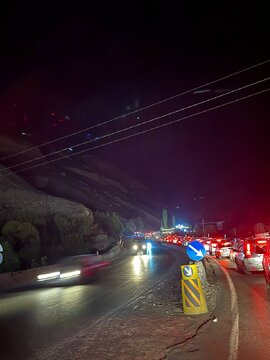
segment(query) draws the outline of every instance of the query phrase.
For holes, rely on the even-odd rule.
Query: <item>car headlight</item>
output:
[[[138,245],[133,245],[133,249],[136,250],[138,250]]]
[[[59,277],[60,273],[61,272],[56,271],[58,272],[53,272],[45,274],[41,274],[37,276],[38,281],[42,281],[54,279],[58,277]]]
[[[144,250],[146,249],[146,245],[144,243],[142,246],[143,251]]]
[[[80,270],[76,270],[74,271],[67,272],[65,273],[61,273],[60,276],[61,279],[64,279],[78,276],[82,273],[81,272]]]

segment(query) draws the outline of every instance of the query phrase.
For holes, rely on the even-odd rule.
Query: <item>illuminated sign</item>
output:
[[[185,230],[189,229],[189,226],[181,225],[183,224],[179,224],[174,227],[181,230],[187,229]]]

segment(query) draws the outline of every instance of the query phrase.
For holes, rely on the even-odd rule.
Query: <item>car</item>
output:
[[[232,262],[235,262],[235,257],[239,250],[240,245],[242,244],[244,240],[239,238],[236,238],[232,240],[232,248],[230,249],[230,253],[229,257]]]
[[[202,238],[203,240],[203,242],[202,242],[205,248],[206,252],[209,252],[209,248],[211,243],[211,239],[210,238],[204,239],[206,238]]]
[[[229,258],[231,247],[232,249],[232,243],[227,241],[223,241],[219,243],[218,243],[216,247],[216,250],[215,254],[217,259],[225,258]]]
[[[53,266],[53,270],[49,272],[43,272],[37,276],[37,280],[39,283],[50,284],[62,284],[77,283],[87,281],[91,279],[95,279],[100,272],[109,266],[111,262],[103,259],[101,255],[89,254],[85,254],[83,255],[79,255],[66,257],[60,260]]]
[[[134,240],[131,244],[131,246],[130,250],[132,255],[141,255],[146,254],[148,253],[150,248],[151,248],[151,244],[150,242],[145,240],[141,240],[137,239],[138,240]]]
[[[212,239],[209,245],[209,254],[213,256],[213,254],[214,256],[216,252],[216,248],[218,244],[217,240],[213,239]]]
[[[263,257],[263,264],[264,274],[266,282],[267,288],[270,289],[270,239],[269,239],[265,248],[265,251]]]
[[[268,241],[267,239],[253,238],[244,241],[239,247],[238,253],[235,256],[235,261],[237,268],[238,272],[248,275],[255,271],[261,272],[264,271],[263,264],[263,255]]]
[[[167,243],[175,244],[180,245],[182,243],[181,236],[177,233],[173,233],[165,235],[163,241]]]
[[[182,246],[184,246],[185,241],[183,236],[179,236],[177,240],[177,245]]]
[[[133,233],[133,238],[144,239],[145,238],[145,234],[141,232],[136,231],[136,232]]]

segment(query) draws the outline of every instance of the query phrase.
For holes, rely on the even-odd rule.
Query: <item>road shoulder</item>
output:
[[[78,359],[82,360],[91,358],[102,359],[157,359],[170,358],[176,354],[185,352],[190,353],[189,349],[184,347],[187,344],[191,344],[190,340],[194,338],[203,327],[213,320],[213,313],[215,308],[217,287],[213,280],[214,278],[211,274],[211,267],[207,265],[207,272],[210,271],[208,282],[204,284],[204,289],[207,299],[209,313],[201,315],[192,316],[188,316],[183,313],[181,301],[179,294],[179,284],[180,280],[179,269],[176,265],[173,272],[163,282],[159,283],[139,298],[105,320],[97,326],[89,330],[88,334],[77,340],[73,346],[65,349],[58,354],[54,354],[54,359]]]

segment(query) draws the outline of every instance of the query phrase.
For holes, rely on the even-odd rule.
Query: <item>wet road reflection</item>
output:
[[[270,291],[267,289],[263,273],[255,273],[248,275],[239,274],[234,263],[226,259],[220,261],[221,265],[229,270],[230,275],[232,279],[237,292],[238,303],[240,324],[239,325],[239,343],[238,356],[237,360],[256,359],[270,359],[270,352],[269,347],[265,345],[270,343]]]
[[[25,291],[7,293],[1,294],[0,303],[0,326],[1,338],[1,359],[27,359],[38,358],[48,350],[64,339],[86,329],[104,316],[127,303],[133,298],[140,295],[166,274],[175,261],[175,258],[172,251],[155,248],[146,255],[136,256],[127,256],[113,265],[103,273],[99,280],[85,285],[55,287],[47,287]]]

